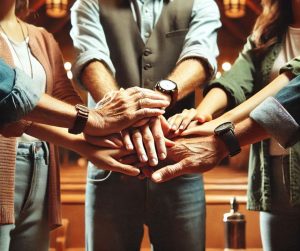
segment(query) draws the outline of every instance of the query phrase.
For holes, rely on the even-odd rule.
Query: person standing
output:
[[[169,102],[169,106],[166,111],[169,115],[194,106],[194,89],[212,78],[216,70],[216,58],[218,51],[216,43],[217,31],[220,26],[219,13],[216,3],[212,0],[164,1],[123,1],[87,1],[77,0],[71,10],[71,37],[79,55],[74,66],[74,73],[78,80],[89,92],[89,103],[92,107],[109,91],[132,86],[153,89],[163,93]],[[162,185],[158,185],[147,179],[139,179],[114,173],[109,175],[104,171],[90,165],[88,169],[88,178],[101,179],[102,182],[88,182],[86,190],[86,250],[139,250],[143,234],[143,224],[148,225],[151,244],[155,250],[179,250],[184,251],[205,250],[205,202],[202,176],[196,175],[187,175]],[[141,162],[147,163],[151,166],[156,166],[159,160],[165,159],[167,154],[160,119],[152,119],[142,126],[122,133],[127,149],[135,148]]]

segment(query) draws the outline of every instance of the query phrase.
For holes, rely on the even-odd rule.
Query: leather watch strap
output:
[[[84,129],[86,125],[88,118],[89,114],[89,110],[87,107],[80,104],[77,104],[75,107],[75,108],[77,111],[77,113],[75,121],[73,127],[68,130],[69,133],[73,134],[77,134],[81,133]]]

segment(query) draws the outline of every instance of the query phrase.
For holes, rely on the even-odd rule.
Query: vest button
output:
[[[149,63],[147,63],[146,65],[145,63],[144,70],[148,70],[148,69],[152,68],[152,65]]]
[[[147,48],[146,50],[145,48],[143,55],[145,56],[147,56],[153,53],[152,52],[151,50]]]

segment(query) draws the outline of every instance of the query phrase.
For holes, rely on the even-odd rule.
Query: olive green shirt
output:
[[[212,88],[219,87],[226,91],[229,99],[229,109],[243,102],[258,91],[262,89],[265,85],[269,83],[269,76],[275,60],[280,52],[281,46],[280,42],[272,46],[263,57],[259,57],[253,53],[254,45],[253,41],[249,38],[242,51],[230,70],[220,78],[211,82],[204,91],[204,95]],[[248,185],[248,199],[247,208],[252,210],[271,211],[271,193],[270,170],[269,139],[252,145],[249,158]],[[290,148],[289,167],[289,183],[290,201],[291,205],[300,205],[300,141]],[[300,75],[300,58],[295,58],[288,63],[281,71],[290,71],[295,75]]]

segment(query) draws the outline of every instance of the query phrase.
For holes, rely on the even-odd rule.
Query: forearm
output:
[[[105,64],[99,61],[94,61],[90,63],[83,69],[81,76],[81,80],[87,89],[91,94],[93,98],[96,102],[102,99],[107,92],[117,90],[119,89],[117,83],[112,74],[105,65]]]
[[[70,134],[68,133],[67,129],[58,127],[51,126],[43,124],[34,123],[27,129],[26,133],[30,135],[45,141],[48,141],[56,145],[61,146],[67,148],[76,152],[78,152],[78,147],[85,143],[84,139],[83,139],[82,135],[78,135]]]
[[[206,71],[204,63],[199,59],[190,58],[190,59],[183,60],[183,61],[179,63],[173,71],[167,78],[177,83],[178,89],[178,98],[179,100],[195,90],[195,88],[201,84],[205,83],[204,82],[207,78],[207,71]]]
[[[73,126],[76,116],[77,112],[74,106],[54,98],[46,94],[44,94],[39,101],[37,105],[32,112],[23,118],[29,120],[35,122],[61,127],[70,128]]]
[[[269,135],[266,130],[252,119],[250,118],[246,118],[246,119],[242,121],[235,126],[235,134],[237,137],[240,144],[240,146],[244,146],[258,142],[269,137]]]
[[[292,76],[289,72],[280,75],[269,84],[257,93],[238,106],[231,110],[226,113],[220,117],[221,120],[228,121],[237,122],[242,120],[246,118],[253,109],[264,100],[268,97],[274,95],[281,89],[288,84]]]
[[[227,107],[228,103],[228,98],[226,93],[223,89],[219,88],[215,88],[211,89],[203,99],[196,109],[198,113],[204,114],[208,114],[213,115],[222,111]]]

